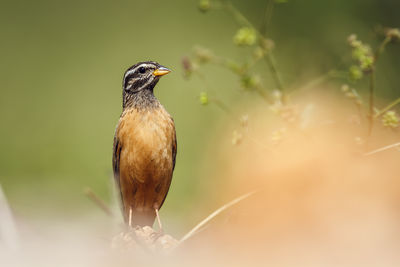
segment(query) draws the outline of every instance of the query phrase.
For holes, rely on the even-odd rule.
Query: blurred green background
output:
[[[218,198],[210,172],[219,164],[214,161],[216,126],[226,121],[226,115],[215,107],[202,107],[198,101],[199,92],[204,90],[204,83],[196,78],[186,81],[183,77],[181,58],[189,53],[196,44],[212,49],[215,54],[240,61],[251,55],[251,50],[234,46],[232,38],[239,27],[228,13],[216,10],[203,15],[197,8],[198,1],[53,1],[2,1],[0,12],[1,41],[0,46],[1,63],[0,68],[0,182],[16,215],[25,218],[38,217],[61,209],[65,216],[78,215],[97,208],[83,195],[83,189],[88,186],[110,203],[112,198],[112,173],[111,164],[113,133],[121,111],[121,86],[123,72],[131,65],[142,60],[154,60],[172,69],[172,73],[161,80],[156,89],[156,95],[174,118],[176,123],[178,143],[177,163],[170,192],[161,214],[188,226],[205,216],[207,212],[218,206],[213,201]],[[286,86],[291,87],[304,83],[314,75],[322,74],[333,68],[340,69],[351,56],[345,40],[349,34],[356,33],[362,41],[376,45],[380,39],[374,32],[376,26],[400,27],[400,0],[356,0],[350,1],[290,0],[276,6],[267,35],[276,42],[275,56]],[[256,97],[239,92],[237,77],[225,70],[210,66],[204,70],[209,86],[217,96],[230,106],[240,105],[242,101],[257,101]],[[390,45],[379,63],[377,74],[377,89],[383,98],[392,99],[400,94],[397,77],[400,64],[400,49]],[[261,24],[267,1],[231,1],[256,25]],[[258,64],[259,71],[268,87],[274,87],[265,65]]]

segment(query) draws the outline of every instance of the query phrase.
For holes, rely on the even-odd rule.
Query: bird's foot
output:
[[[153,242],[155,242],[161,237],[165,235],[164,230],[162,229],[157,230],[159,231],[154,231],[151,235],[151,240],[152,238]]]

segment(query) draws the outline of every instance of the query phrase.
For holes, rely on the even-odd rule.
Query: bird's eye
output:
[[[143,73],[141,74],[145,73],[146,69],[143,67],[141,67],[138,69],[139,73]]]

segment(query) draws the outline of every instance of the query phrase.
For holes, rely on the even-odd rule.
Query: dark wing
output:
[[[173,136],[171,152],[172,152],[172,167],[171,176],[169,180],[167,182],[167,187],[166,185],[167,190],[163,199],[159,207],[160,209],[163,204],[165,200],[168,193],[169,189],[172,179],[173,172],[175,167],[176,158],[177,150],[177,143],[175,127],[174,128],[174,132]]]
[[[113,153],[113,158],[112,160],[114,177],[115,183],[117,187],[117,192],[118,190],[120,194],[120,198],[123,207],[122,193],[120,185],[120,157],[122,145],[116,135],[114,136]],[[124,207],[121,208],[125,209],[124,208]]]
[[[174,129],[174,139],[172,143],[172,152],[173,164],[172,171],[174,171],[176,159],[177,149],[177,144],[176,133]]]

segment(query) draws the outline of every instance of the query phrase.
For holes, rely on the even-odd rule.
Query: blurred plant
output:
[[[201,104],[202,105],[204,106],[209,104],[208,94],[205,92],[201,92],[200,95],[199,100]]]
[[[359,40],[355,34],[350,35],[347,40],[352,50],[352,58],[357,61],[357,65],[352,65],[349,70],[350,79],[353,81],[361,80],[363,78],[363,74],[369,75],[369,94],[368,121],[369,123],[367,137],[371,135],[374,123],[374,119],[383,114],[388,115],[385,126],[390,127],[394,125],[392,120],[394,116],[378,110],[376,114],[374,113],[377,109],[374,105],[375,81],[376,63],[382,53],[390,42],[398,42],[400,39],[400,31],[396,28],[389,28],[384,31],[384,39],[376,49],[374,53],[369,45]],[[390,108],[383,108],[386,111]]]
[[[214,10],[223,10],[229,13],[239,26],[232,38],[233,44],[239,47],[246,47],[252,49],[244,49],[242,53],[251,53],[245,62],[241,63],[231,59],[218,56],[208,49],[201,47],[195,47],[191,56],[183,58],[182,63],[185,77],[190,78],[194,73],[206,82],[200,70],[205,64],[213,64],[229,70],[238,77],[238,82],[242,90],[256,93],[266,101],[271,111],[280,117],[287,127],[296,126],[296,123],[301,123],[299,118],[302,111],[295,105],[290,102],[274,57],[275,42],[266,36],[275,5],[288,2],[284,0],[267,0],[261,27],[257,28],[229,1],[205,0],[200,0],[198,6],[200,11],[207,12]],[[351,83],[355,83],[369,76],[368,127],[367,138],[361,142],[367,144],[373,128],[374,119],[382,116],[383,124],[387,127],[395,128],[398,124],[398,116],[390,110],[400,102],[400,98],[381,110],[377,109],[374,104],[375,82],[376,62],[390,42],[400,42],[400,30],[395,28],[388,28],[383,31],[385,37],[375,50],[368,44],[360,40],[354,33],[347,38],[351,51],[353,62],[346,71],[329,70],[326,74],[311,81],[304,86],[296,89],[302,90],[313,87],[329,78],[348,78]],[[345,97],[352,101],[357,107],[360,117],[363,117],[363,102],[357,90],[344,83],[341,89]],[[254,71],[254,66],[262,61],[266,64],[274,83],[275,88],[267,89],[262,79],[263,75]],[[200,104],[205,105],[214,104],[233,116],[227,106],[221,101],[215,97],[211,97],[203,91],[200,95]],[[233,131],[232,144],[239,144],[243,138],[243,133],[239,131]],[[272,139],[276,141],[282,138],[286,130],[274,131]],[[237,120],[241,123],[241,119]]]
[[[272,133],[271,140],[274,145],[276,145],[280,143],[283,139],[285,134],[286,134],[287,131],[286,128],[283,128],[276,130]]]
[[[236,62],[232,60],[219,57],[215,55],[206,48],[195,47],[193,55],[189,57],[185,57],[182,62],[185,72],[185,78],[196,72],[200,75],[198,67],[207,63],[216,64],[233,72],[239,79],[241,87],[246,90],[253,90],[258,93],[261,97],[269,103],[271,103],[268,94],[261,81],[260,76],[252,71],[252,67],[259,61],[264,59],[268,66],[277,88],[282,94],[282,100],[284,103],[286,99],[283,92],[283,84],[276,66],[272,53],[274,46],[275,46],[273,41],[265,37],[265,33],[258,29],[238,10],[228,1],[214,1],[200,0],[198,5],[199,9],[203,12],[214,10],[224,10],[231,14],[235,21],[238,23],[239,27],[233,38],[233,43],[241,47],[255,46],[251,59],[242,64]],[[270,10],[274,3],[283,3],[287,1],[272,0],[268,2],[267,10]],[[265,24],[268,24],[272,11],[266,13],[265,21],[261,28],[265,28]]]
[[[353,59],[357,61],[358,65],[353,65],[350,69],[350,74],[355,73],[353,72],[358,72],[353,70],[357,69],[360,73],[362,71],[367,72],[371,70],[373,62],[374,61],[372,51],[369,45],[365,44],[358,40],[356,35],[354,34],[353,34],[348,37],[348,42],[349,44],[352,48],[352,55]],[[360,77],[350,77],[355,79],[356,80],[360,79],[362,76],[361,74]]]
[[[198,6],[200,11],[205,12],[209,11],[211,7],[211,4],[209,0],[202,0],[200,1]]]
[[[348,99],[352,100],[355,105],[360,108],[362,104],[362,101],[360,96],[356,90],[356,89],[348,87],[350,86],[346,84],[344,84],[343,86],[342,84],[341,90]]]
[[[233,39],[235,44],[241,46],[251,46],[255,44],[257,37],[256,32],[253,28],[249,27],[243,27],[241,28],[240,28],[234,37],[234,39]]]
[[[232,143],[233,145],[237,145],[241,143],[243,138],[243,136],[239,131],[235,130],[233,132],[232,139]]]
[[[398,127],[399,125],[399,119],[395,111],[388,111],[384,113],[382,117],[382,122],[385,127],[391,128],[393,129]]]

